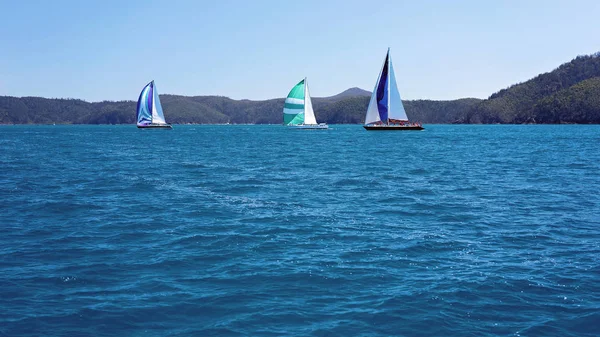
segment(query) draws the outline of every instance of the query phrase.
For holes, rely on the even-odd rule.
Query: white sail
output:
[[[394,71],[391,58],[391,54],[388,55],[390,84],[389,87],[389,100],[388,115],[390,119],[394,119],[404,121],[409,121],[403,105],[397,85]]]
[[[379,80],[378,80],[373,91],[368,107],[366,116],[364,124],[369,124],[379,122],[380,120],[378,109],[377,107],[376,94],[377,87]]]
[[[316,119],[312,105],[312,103],[310,95],[306,78],[305,79],[305,84],[304,82],[305,88],[304,109],[304,124],[312,125],[316,125],[317,124]]]
[[[158,91],[155,84],[153,82],[153,86],[152,117],[152,123],[155,124],[166,124],[165,118],[164,115],[160,101]]]

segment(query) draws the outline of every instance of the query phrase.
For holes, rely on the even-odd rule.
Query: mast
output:
[[[388,89],[387,97],[388,103],[387,101],[388,110],[387,125],[389,125],[390,116],[389,116],[391,112],[390,100],[391,94],[390,89],[391,91],[390,74],[391,71],[390,66],[390,48],[388,47],[387,57],[386,57],[388,65],[388,72],[386,81]]]
[[[306,109],[307,91],[307,77],[305,77],[304,80],[304,108],[305,122],[306,120]],[[304,121],[303,125],[305,123]]]
[[[305,77],[304,80],[304,120],[302,124],[306,124],[307,111],[306,110],[307,92],[307,77]]]
[[[154,80],[152,80],[150,84],[150,88],[151,90],[150,92],[152,96],[150,97],[152,97],[150,109],[151,115],[151,124],[154,123],[154,114],[155,116],[154,110],[155,112],[154,106],[155,102],[154,101]]]

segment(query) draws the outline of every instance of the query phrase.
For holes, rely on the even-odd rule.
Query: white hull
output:
[[[289,128],[298,129],[328,129],[328,125],[326,124],[320,123],[322,124],[311,124],[293,125],[288,125]]]

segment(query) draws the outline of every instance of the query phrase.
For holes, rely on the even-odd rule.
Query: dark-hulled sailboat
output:
[[[364,128],[371,131],[380,130],[378,131],[391,130],[422,130],[424,129],[420,123],[411,123],[408,119],[397,86],[389,48],[370,100],[365,119]]]

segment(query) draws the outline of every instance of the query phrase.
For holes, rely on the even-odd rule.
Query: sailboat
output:
[[[424,129],[420,123],[410,123],[401,100],[396,81],[389,48],[388,49],[385,60],[379,75],[369,103],[365,119],[364,128],[367,130],[422,130]]]
[[[313,109],[306,78],[305,78],[294,86],[289,93],[285,101],[283,111],[283,124],[296,129],[328,129],[328,125],[324,123],[317,124],[315,115]]]
[[[163,128],[172,129],[171,125],[166,123],[156,86],[153,80],[143,88],[140,94],[137,105],[137,112],[136,116],[138,128]]]

